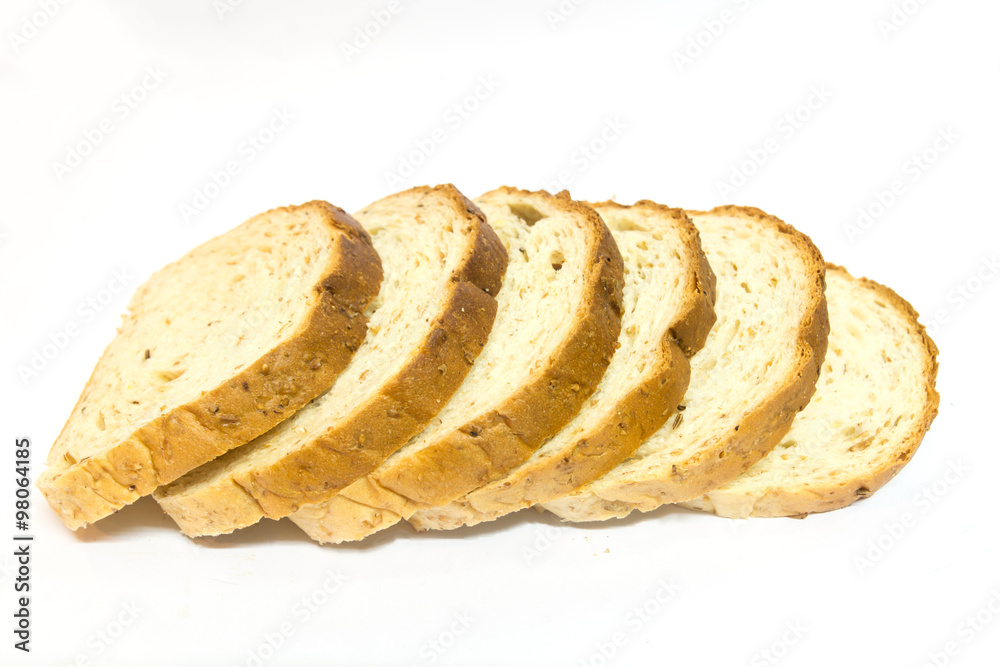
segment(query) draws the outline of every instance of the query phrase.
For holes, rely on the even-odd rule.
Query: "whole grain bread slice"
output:
[[[276,519],[294,512],[301,505],[324,500],[380,464],[438,413],[465,377],[486,341],[496,313],[496,300],[507,262],[506,251],[480,211],[452,185],[430,188],[421,186],[380,200],[356,214],[383,259],[385,278],[380,295],[371,306],[369,332],[356,356],[328,391],[301,410],[296,416],[252,442],[158,490],[154,497],[187,535],[194,536],[224,534],[250,525],[265,517]]]
[[[787,431],[794,416],[807,404],[814,390],[826,349],[828,324],[824,287],[825,268],[821,255],[809,239],[791,227],[757,209],[726,206],[707,212],[688,212],[701,235],[703,247],[717,278],[717,321],[702,350],[692,359],[690,384],[677,415],[642,444],[633,457],[599,479],[542,507],[569,521],[591,521],[625,516],[634,510],[649,511],[664,504],[690,500],[735,478],[770,451]]]
[[[672,418],[688,385],[690,371],[688,358],[702,347],[714,321],[715,277],[702,250],[697,230],[682,209],[672,209],[647,200],[628,207],[611,201],[592,205],[610,228],[624,261],[624,311],[618,348],[597,390],[569,424],[508,474],[444,506],[417,511],[407,520],[419,530],[448,529],[489,521],[537,503],[552,501],[601,476],[630,456],[644,440]]]
[[[917,311],[891,289],[870,280],[853,278],[843,267],[827,265],[827,294],[831,326],[829,348],[815,394],[807,407],[795,418],[789,431],[775,449],[740,476],[697,499],[682,503],[686,507],[709,511],[730,518],[797,516],[839,509],[874,493],[897,474],[913,455],[937,413],[939,396],[935,388],[938,350],[918,321]]]
[[[445,504],[503,475],[524,460],[571,419],[597,387],[616,348],[622,317],[622,260],[609,229],[594,210],[568,196],[501,188],[477,199],[512,257],[501,291],[496,325],[484,350],[462,386],[432,423],[370,475],[366,475],[326,502],[302,508],[290,518],[320,543],[360,539],[411,515],[415,510]]]
[[[47,470],[38,478],[38,487],[64,523],[74,530],[101,519],[193,469],[250,440],[285,419],[330,386],[349,361],[365,335],[366,320],[362,313],[378,291],[382,276],[380,261],[366,232],[349,215],[325,202],[315,201],[299,206],[275,209],[248,220],[231,231],[205,243],[152,276],[133,296],[119,333],[104,352],[66,424],[49,452]]]

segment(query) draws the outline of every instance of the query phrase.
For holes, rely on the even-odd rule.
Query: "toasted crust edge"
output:
[[[617,417],[582,434],[558,454],[539,461],[529,460],[515,471],[517,478],[504,477],[444,506],[417,511],[407,519],[418,530],[448,530],[492,520],[534,504],[552,501],[605,474],[631,455],[645,439],[664,424],[682,398],[690,378],[689,357],[701,349],[715,321],[715,276],[701,247],[700,234],[683,210],[671,208],[649,200],[642,200],[630,206],[611,201],[588,204],[600,213],[602,208],[641,208],[650,209],[681,224],[681,234],[692,277],[692,289],[661,339],[661,354],[652,360],[645,378],[617,401],[613,412]]]
[[[202,464],[250,440],[285,419],[331,385],[349,361],[365,334],[367,321],[362,312],[378,292],[382,278],[381,262],[366,231],[343,210],[324,201],[312,201],[298,206],[275,208],[261,216],[312,208],[325,215],[335,246],[328,271],[313,288],[317,298],[308,317],[286,341],[275,347],[233,377],[191,401],[153,419],[99,455],[78,462],[60,473],[49,467],[35,483],[65,525],[74,531],[109,515]],[[266,376],[270,385],[276,380],[287,380],[292,389],[281,397],[284,403],[272,405],[272,396],[256,395]],[[223,423],[218,415],[237,415],[238,423]],[[258,401],[273,409],[257,410]],[[330,346],[329,340],[342,341],[342,345]]]
[[[919,314],[911,304],[889,287],[867,278],[856,278],[843,267],[827,262],[827,270],[844,274],[849,279],[872,289],[890,303],[910,321],[926,353],[923,375],[927,397],[925,408],[920,419],[898,446],[898,456],[865,474],[840,483],[795,490],[786,488],[768,489],[766,493],[755,497],[750,517],[803,517],[813,513],[827,512],[846,507],[861,499],[869,497],[892,479],[912,458],[937,415],[940,399],[936,386],[936,380],[939,367],[937,357],[939,350],[919,320]],[[714,512],[720,516],[735,518],[746,518],[746,516],[723,513],[716,507],[715,499],[721,496],[742,496],[716,488],[700,498],[681,504],[687,508]]]
[[[469,236],[469,253],[452,274],[452,289],[434,327],[416,350],[411,361],[355,414],[317,435],[309,445],[260,472],[217,480],[210,492],[187,495],[157,494],[157,501],[189,537],[224,534],[253,524],[265,517],[275,519],[291,515],[301,507],[326,500],[373,469],[436,415],[447,399],[458,388],[488,338],[496,313],[496,299],[507,264],[507,252],[479,209],[452,185],[413,188],[410,192],[443,194],[473,229]]]
[[[634,511],[649,512],[663,505],[685,501],[702,495],[733,479],[759,460],[778,444],[787,432],[795,415],[805,407],[813,395],[826,352],[829,323],[825,293],[825,263],[820,252],[809,237],[779,219],[756,208],[729,205],[714,208],[706,214],[746,217],[768,225],[792,238],[813,270],[815,281],[810,292],[812,308],[805,318],[796,341],[800,356],[795,372],[772,397],[747,415],[740,425],[742,429],[720,439],[716,448],[700,452],[683,466],[681,474],[621,485],[600,496],[586,488],[542,506],[566,521],[580,522],[622,518]],[[691,217],[707,212],[687,211]]]

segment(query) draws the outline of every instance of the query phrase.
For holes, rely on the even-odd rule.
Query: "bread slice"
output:
[[[349,215],[325,202],[315,201],[300,206],[271,210],[202,245],[152,276],[134,295],[117,336],[106,349],[48,457],[48,469],[38,478],[38,487],[65,524],[74,530],[104,517],[234,447],[242,445],[288,417],[328,387],[347,364],[366,333],[363,311],[378,291],[382,275],[379,260],[368,235]]]
[[[892,290],[870,280],[853,278],[843,267],[827,265],[827,290],[831,327],[828,352],[815,394],[808,406],[794,420],[790,430],[778,446],[744,474],[684,506],[732,518],[800,516],[842,508],[879,490],[910,460],[937,413],[939,396],[935,388],[937,348],[917,320],[915,309]]]
[[[566,192],[559,195],[502,188],[476,199],[508,249],[511,259],[499,300],[497,321],[490,339],[470,374],[440,415],[423,431],[373,473],[362,478],[329,501],[297,511],[291,519],[319,542],[356,540],[408,517],[417,509],[442,505],[506,474],[567,423],[596,389],[617,346],[622,314],[622,260],[609,230],[594,209],[570,199]]]
[[[598,480],[543,507],[569,521],[590,521],[625,516],[634,510],[649,511],[664,504],[690,500],[737,477],[774,447],[813,393],[826,348],[828,325],[824,288],[824,265],[821,255],[808,238],[787,225],[757,209],[728,206],[689,214],[700,232],[704,250],[717,277],[717,321],[704,347],[692,360],[690,385],[677,415],[639,447],[634,456]]]
[[[698,232],[683,211],[642,200],[631,207],[609,202],[592,205],[610,228],[624,260],[624,311],[618,349],[595,393],[568,425],[531,455],[529,459],[504,476],[446,505],[416,512],[407,520],[419,530],[446,529],[488,521],[534,504],[554,500],[601,476],[630,456],[642,442],[672,417],[688,385],[690,372],[688,357],[701,348],[714,322],[715,278],[701,249]]]
[[[420,187],[390,196],[356,214],[382,257],[386,277],[380,295],[371,307],[369,333],[353,360],[329,390],[288,421],[249,444],[157,491],[155,497],[163,508],[189,536],[223,534],[255,523],[264,517],[281,518],[303,505],[324,500],[377,466],[435,416],[463,380],[486,341],[496,313],[496,296],[506,267],[506,252],[479,210],[451,185],[432,188]]]

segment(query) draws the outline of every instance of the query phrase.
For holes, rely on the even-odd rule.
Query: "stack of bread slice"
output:
[[[358,540],[405,520],[420,530],[459,528],[535,506],[571,521],[604,520],[675,503],[729,517],[800,516],[843,507],[878,490],[909,461],[937,413],[936,349],[908,303],[889,289],[828,264],[807,236],[758,209],[728,206],[700,213],[649,202],[589,204],[549,193],[500,188],[471,201],[447,185],[412,189],[384,198],[351,216],[323,201],[270,211],[207,243],[156,274],[134,296],[124,326],[102,357],[53,450],[38,485],[66,525],[77,530],[150,493],[188,536],[211,536],[286,516],[321,544]]]

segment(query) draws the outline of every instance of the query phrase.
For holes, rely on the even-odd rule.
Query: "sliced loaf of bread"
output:
[[[795,415],[808,403],[816,384],[827,343],[828,323],[824,289],[825,268],[821,255],[808,238],[777,219],[757,209],[727,206],[705,212],[689,212],[701,235],[703,247],[717,278],[716,324],[702,349],[692,360],[690,385],[676,416],[643,443],[632,457],[599,479],[543,507],[570,521],[591,521],[625,516],[634,510],[649,511],[664,504],[690,500],[735,478],[770,451],[787,431]]]
[[[815,395],[807,407],[794,420],[790,430],[774,450],[739,477],[697,499],[682,504],[686,507],[709,511],[729,518],[800,516],[842,508],[879,490],[910,460],[937,413],[939,398],[935,388],[938,350],[918,321],[915,310],[892,290],[870,280],[853,278],[844,268],[827,265],[827,294],[831,329],[828,350]]]
[[[249,441],[288,417],[331,385],[362,342],[366,328],[365,309],[378,291],[382,275],[379,260],[368,235],[348,214],[326,202],[317,202],[269,211],[204,244],[152,276],[134,295],[118,335],[105,351],[47,459],[48,466],[37,485],[65,524],[74,530],[102,518],[227,451]]]
[[[357,354],[329,391],[302,409],[296,416],[248,444],[156,491],[156,500],[188,536],[224,534],[257,522],[262,518],[281,518],[305,504],[322,501],[376,467],[439,412],[467,374],[486,341],[496,313],[496,298],[507,263],[506,252],[480,211],[452,186],[419,187],[382,199],[356,214],[383,259],[385,278],[381,293],[369,310],[369,332]]]
[[[610,228],[624,261],[624,311],[618,348],[598,388],[574,419],[523,463],[504,476],[444,506],[417,511],[407,520],[419,530],[450,529],[491,520],[537,503],[554,500],[601,476],[630,456],[642,442],[672,417],[688,386],[690,372],[688,357],[701,348],[714,322],[715,279],[702,249],[698,233],[683,210],[670,208],[648,201],[641,201],[630,207],[611,202],[592,205]]]
[[[570,199],[566,192],[559,195],[502,188],[476,199],[509,251],[510,263],[500,295],[497,321],[486,347],[460,389],[430,425],[371,474],[361,478],[329,501],[300,509],[291,519],[319,542],[355,541],[410,516],[415,510],[445,504],[499,477],[528,458],[543,442],[564,427],[596,389],[616,349],[622,318],[622,260],[610,232],[594,209]]]

